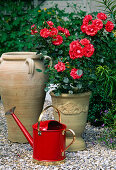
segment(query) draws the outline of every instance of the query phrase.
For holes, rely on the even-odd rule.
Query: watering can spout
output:
[[[12,115],[12,116],[18,125],[25,136],[28,141],[33,148],[33,138],[32,137],[24,126],[17,117],[14,113],[14,111],[16,107],[14,107],[12,108],[4,114],[7,115]]]

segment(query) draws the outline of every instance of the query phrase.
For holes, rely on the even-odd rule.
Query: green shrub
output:
[[[17,2],[8,1],[7,3],[4,2],[0,7],[0,11],[2,11],[0,17],[0,24],[1,22],[0,29],[0,43],[1,47],[0,50],[0,54],[5,53],[3,52],[18,51],[26,51],[30,50],[33,46],[32,42],[31,42],[29,37],[26,33],[27,29],[28,29],[28,25],[30,25],[30,23],[28,21],[27,12],[25,8],[24,9],[24,4],[25,3],[21,2],[17,4]]]
[[[116,90],[115,92],[116,86],[116,72],[115,68],[114,70],[109,69],[107,66],[98,66],[96,69],[96,73],[97,79],[96,84],[96,88],[94,88],[92,97],[90,101],[90,107],[88,119],[88,120],[93,123],[91,124],[98,125],[106,124],[108,127],[108,122],[111,127],[110,118],[111,116],[111,120],[114,121],[114,117],[115,111],[112,111],[116,109],[116,104],[115,100],[116,96]],[[107,113],[112,113],[110,114],[105,114],[106,110],[110,111]],[[112,122],[113,124],[115,123],[113,122]]]
[[[36,49],[36,42],[34,37],[30,35],[30,33],[31,25],[40,23],[38,24],[42,25],[44,21],[48,20],[52,20],[54,23],[55,24],[59,22],[60,23],[62,23],[62,26],[66,26],[68,24],[69,26],[69,22],[67,23],[68,22],[65,23],[63,18],[68,16],[68,15],[73,17],[74,14],[70,15],[72,14],[65,13],[65,11],[58,8],[57,5],[53,8],[46,9],[41,10],[40,7],[33,8],[31,9],[30,3],[28,6],[28,3],[20,2],[7,1],[5,4],[5,2],[1,2],[0,11],[1,11],[0,20],[0,47],[1,45],[0,51],[0,55],[5,52],[16,51],[35,51]],[[72,26],[72,30],[73,32],[73,28]]]

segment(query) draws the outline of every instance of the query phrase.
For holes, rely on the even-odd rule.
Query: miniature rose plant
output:
[[[77,37],[74,32],[74,36],[70,32],[70,30],[59,25],[55,26],[53,22],[51,21],[44,21],[43,24],[38,26],[34,25],[31,26],[31,34],[36,37],[36,41],[37,40],[39,36],[39,42],[35,43],[36,45],[37,43],[37,49],[38,53],[42,53],[43,55],[47,55],[51,57],[52,62],[52,66],[48,64],[46,71],[49,75],[49,79],[47,83],[46,88],[45,90],[48,91],[51,85],[51,84],[56,85],[55,88],[54,93],[57,95],[61,95],[59,94],[64,93],[75,94],[81,92],[86,92],[90,90],[94,84],[93,82],[96,81],[95,70],[96,64],[98,64],[98,57],[96,54],[97,49],[95,49],[96,45],[95,41],[96,39],[96,35],[98,35],[97,39],[98,37],[99,39],[100,32],[100,30],[103,35],[103,31],[110,32],[113,30],[114,26],[112,22],[110,21],[106,21],[107,17],[106,14],[102,13],[98,13],[97,18],[93,19],[92,15],[86,15],[83,20],[81,28],[82,32],[86,35]],[[95,38],[92,39],[91,37],[95,37]],[[79,37],[84,37],[82,38]]]
[[[94,58],[93,55],[95,50],[93,45],[91,43],[87,38],[73,40],[74,36],[71,36],[69,30],[60,26],[55,27],[53,22],[51,21],[47,21],[43,23],[43,27],[36,28],[38,27],[34,25],[32,25],[31,29],[31,33],[33,36],[33,32],[36,37],[41,37],[43,44],[40,44],[40,48],[38,45],[38,53],[42,53],[46,50],[46,54],[50,56],[52,61],[52,65],[48,65],[46,71],[49,75],[49,80],[48,82],[45,90],[48,91],[50,87],[51,84],[56,85],[54,92],[56,95],[60,95],[62,93],[68,93],[70,94],[88,91],[91,84],[92,77],[93,71],[93,66],[92,62]],[[44,51],[41,51],[41,46],[43,47]]]

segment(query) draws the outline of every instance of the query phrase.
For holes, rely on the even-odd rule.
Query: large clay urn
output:
[[[32,136],[32,125],[36,123],[41,112],[42,111],[45,97],[45,93],[44,90],[45,86],[45,82],[47,81],[46,76],[44,73],[45,68],[43,62],[44,61],[40,59],[41,54],[37,55],[36,54],[35,52],[10,52],[6,53],[3,53],[0,59],[0,93],[5,111],[6,111],[15,106],[16,106],[16,114],[22,122]],[[22,133],[20,129],[12,117],[8,116],[6,116],[7,120],[8,132],[8,139],[13,142],[24,143],[28,142],[27,141]],[[41,72],[37,72],[36,69],[39,69],[43,71]]]
[[[69,151],[74,151],[83,150],[87,147],[86,146],[84,139],[83,140],[82,135],[84,131],[87,119],[89,104],[89,100],[91,93],[91,92],[82,93],[78,94],[62,94],[59,96],[55,96],[53,92],[50,93],[52,100],[52,104],[60,111],[61,115],[62,122],[67,125],[67,128],[71,129],[75,132],[76,136],[76,140],[75,141],[68,150]],[[70,134],[68,135],[66,141],[68,145],[71,141],[71,138]]]

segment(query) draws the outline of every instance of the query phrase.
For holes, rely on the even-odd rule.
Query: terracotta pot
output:
[[[36,123],[41,112],[42,111],[45,97],[45,93],[44,90],[45,86],[46,76],[44,73],[45,68],[44,67],[43,61],[39,59],[41,54],[37,55],[36,54],[35,52],[10,52],[2,54],[2,55],[0,59],[0,92],[4,107],[5,111],[6,111],[15,106],[16,106],[16,112],[15,112],[17,116],[21,121],[27,129],[32,136],[32,125]],[[8,132],[8,139],[13,142],[26,143],[27,141],[22,133],[20,129],[12,117],[8,116],[6,116],[7,120]],[[34,69],[41,69],[42,71],[43,72],[38,72]]]
[[[82,138],[82,134],[83,134],[87,119],[89,104],[89,100],[91,93],[91,92],[76,94],[63,94],[59,96],[55,96],[52,92],[50,94],[52,99],[52,103],[61,113],[61,119],[63,123],[67,125],[67,128],[71,129],[75,132],[76,136],[76,140],[71,147],[67,150],[70,151],[74,151],[83,150],[87,147],[86,146],[84,139]],[[69,135],[67,135],[67,143],[68,145],[71,141],[71,136]],[[57,119],[56,116],[55,119]]]

